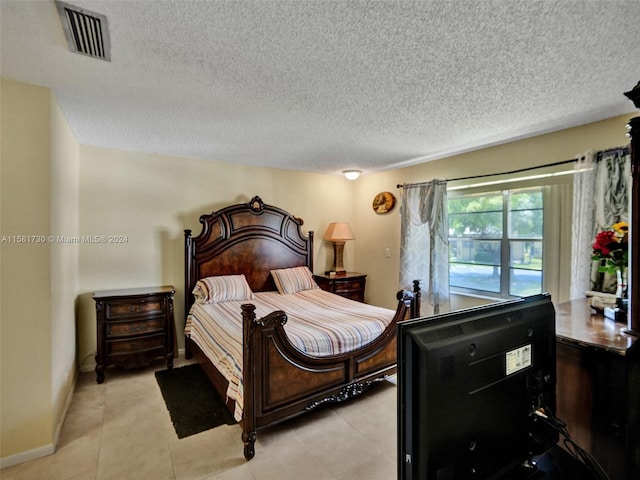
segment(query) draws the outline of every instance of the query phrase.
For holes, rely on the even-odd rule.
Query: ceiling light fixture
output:
[[[341,173],[343,173],[345,177],[349,180],[355,180],[360,177],[361,171],[359,170],[345,170]]]

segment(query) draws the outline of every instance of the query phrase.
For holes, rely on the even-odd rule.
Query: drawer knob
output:
[[[140,331],[144,329],[144,326],[142,325],[129,325],[129,331],[134,332]]]
[[[138,313],[144,310],[142,305],[132,305],[129,307],[129,311],[132,313]]]

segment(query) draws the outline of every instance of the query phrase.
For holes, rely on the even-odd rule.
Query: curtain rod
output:
[[[543,165],[515,170],[506,172],[494,173],[479,175],[455,178],[453,179],[447,179],[448,182],[459,181],[473,179],[483,178],[495,176],[506,175],[524,172],[537,169],[555,166],[569,163],[573,163],[577,161],[577,159],[570,159],[572,160],[567,160]],[[397,188],[403,188],[406,186],[411,187],[415,187],[425,185],[430,182],[419,182],[421,183],[405,184],[397,184]]]
[[[605,150],[596,152],[595,157],[599,160],[604,155],[615,152],[620,151],[626,154],[630,153],[630,149],[627,145],[623,147],[618,147],[612,148]]]
[[[520,169],[506,172],[486,174],[473,176],[462,177],[446,180],[449,182],[483,178],[495,176],[515,174],[542,168],[551,167],[570,163],[574,163],[579,159],[575,158],[574,159],[566,160],[553,163]],[[602,155],[620,150],[624,151],[627,153],[631,151],[627,145],[623,147],[617,147],[597,152],[594,157],[598,158]],[[425,185],[430,182],[418,182],[420,183],[406,184],[397,184],[396,188],[413,187],[417,187]]]

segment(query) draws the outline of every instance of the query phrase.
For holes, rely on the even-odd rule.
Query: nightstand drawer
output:
[[[161,334],[148,337],[141,337],[133,339],[111,341],[107,342],[107,355],[129,353],[140,351],[145,351],[155,349],[163,349],[165,346],[165,336],[163,332]]]
[[[138,321],[114,322],[116,321],[107,322],[106,329],[107,338],[132,336],[139,335],[143,335],[156,332],[163,332],[165,327],[165,321],[164,317],[159,317]]]
[[[353,290],[355,291],[343,292],[334,292],[337,294],[345,298],[361,302],[364,302],[363,294],[361,290]]]
[[[353,272],[347,272],[340,275],[314,275],[314,279],[321,289],[331,292],[349,299],[364,302],[365,297],[366,275]]]
[[[363,290],[365,284],[364,280],[359,279],[357,280],[347,280],[343,282],[335,282],[335,293],[345,293],[350,291],[359,290]]]
[[[152,301],[144,301],[128,303],[106,303],[106,319],[108,320],[118,318],[129,317],[139,315],[145,315],[164,314],[164,306],[162,300],[154,300]]]

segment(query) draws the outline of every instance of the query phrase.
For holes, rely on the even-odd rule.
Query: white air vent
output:
[[[55,2],[70,49],[74,52],[103,60],[110,61],[110,47],[108,26],[106,16],[85,10],[56,0]]]

